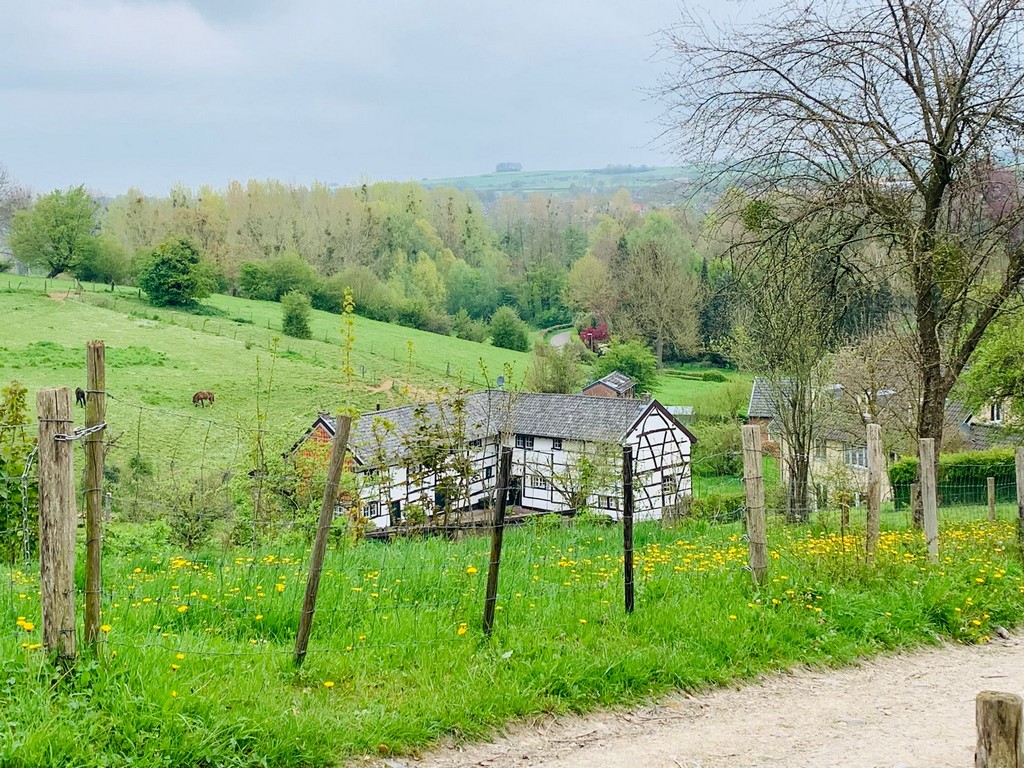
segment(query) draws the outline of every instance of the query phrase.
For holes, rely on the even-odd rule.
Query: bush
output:
[[[727,377],[716,371],[706,371],[701,376],[701,381],[710,382],[722,383],[728,381]]]
[[[694,428],[701,438],[694,449],[693,464],[694,472],[702,476],[739,476],[742,472],[742,438],[740,426],[737,422],[716,423],[703,420]]]
[[[722,493],[692,498],[690,505],[690,512],[693,517],[699,519],[710,519],[720,522],[734,522],[739,520],[743,517],[746,503],[744,493]]]
[[[1014,449],[992,449],[985,451],[972,451],[940,455],[938,473],[938,494],[944,504],[959,504],[970,505],[987,503],[987,477],[994,477],[996,481],[996,502],[1014,502],[1016,497]],[[907,457],[889,466],[889,477],[897,510],[908,505],[910,496],[910,485],[918,480],[918,458]]]
[[[487,324],[478,320],[474,320],[463,307],[452,319],[452,324],[454,335],[461,339],[468,340],[481,343],[486,341],[489,331]]]
[[[173,238],[164,242],[148,254],[138,277],[138,285],[149,297],[150,303],[156,306],[191,306],[199,299],[209,296],[216,284],[212,269],[201,260],[199,252],[191,242],[184,238]]]
[[[529,335],[527,325],[522,321],[514,308],[507,306],[498,308],[490,320],[490,333],[494,346],[524,352],[529,350]]]
[[[657,362],[652,352],[639,340],[622,342],[615,340],[595,365],[595,377],[600,378],[616,370],[632,378],[636,383],[636,392],[651,392],[657,382]]]
[[[281,300],[283,316],[282,323],[282,330],[284,334],[295,338],[304,339],[312,339],[311,318],[311,305],[310,298],[306,295],[295,290],[282,296]]]

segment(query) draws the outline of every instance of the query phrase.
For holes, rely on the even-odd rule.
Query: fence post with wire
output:
[[[755,583],[760,585],[767,573],[767,557],[766,522],[761,437],[760,427],[756,425],[743,425],[742,431],[744,488],[746,499],[746,524],[749,552],[749,567]]]

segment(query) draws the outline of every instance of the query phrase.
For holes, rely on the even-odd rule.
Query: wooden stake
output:
[[[976,698],[976,718],[977,740],[975,756],[975,768],[1024,768],[1024,747],[1022,747],[1022,698],[1015,694],[990,691],[981,691]]]
[[[938,562],[939,546],[937,512],[937,482],[935,466],[935,442],[933,438],[924,438],[919,440],[919,465],[920,489],[924,529],[928,552],[928,560],[933,563]]]
[[[1017,528],[1017,539],[1019,547],[1024,551],[1024,447],[1017,447],[1015,453],[1015,473],[1017,505],[1018,509]]]
[[[503,446],[501,450],[496,485],[495,505],[490,558],[482,627],[485,636],[490,637],[493,631],[494,618],[498,589],[498,584],[506,510],[510,479],[513,453],[510,447]]]
[[[624,446],[623,451],[623,527],[624,549],[624,604],[626,613],[633,613],[635,606],[634,563],[634,544],[633,523],[634,510],[633,487],[633,452],[631,446]]]
[[[910,484],[910,500],[911,522],[914,529],[921,530],[923,527],[923,514],[921,506],[920,484],[915,482]]]
[[[742,432],[744,484],[746,497],[746,522],[749,551],[749,566],[755,583],[760,584],[767,574],[766,526],[761,437],[760,427],[756,425],[743,425]]]
[[[94,646],[98,638],[100,623],[101,573],[101,549],[103,506],[104,431],[100,430],[85,437],[87,461],[85,485],[86,489],[86,581],[84,629],[86,645]],[[97,427],[105,423],[105,347],[103,341],[90,341],[87,347],[87,373],[86,428]]]
[[[335,432],[332,442],[325,490],[312,552],[307,584],[296,639],[294,663],[300,667],[306,655],[310,636],[329,531],[333,520],[336,505],[337,491],[344,464],[344,458],[351,428],[352,417],[339,414],[335,420]]]
[[[73,461],[73,441],[57,438],[73,435],[72,391],[68,388],[38,390],[36,398],[39,427],[38,456],[40,529],[39,533],[40,581],[43,639],[46,652],[65,662],[76,656],[74,565],[75,560],[76,508]]]
[[[873,562],[877,548],[880,534],[880,518],[882,491],[882,479],[884,472],[884,457],[882,447],[881,429],[879,424],[867,424],[867,455],[868,471],[866,528],[865,545],[866,558],[867,562]]]
[[[987,494],[989,521],[996,521],[996,486],[994,477],[987,477]]]

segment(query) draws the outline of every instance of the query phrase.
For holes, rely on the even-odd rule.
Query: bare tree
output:
[[[942,440],[945,400],[992,322],[1004,313],[1024,278],[1023,207],[1018,205],[1018,140],[1024,124],[1024,64],[1020,37],[1024,29],[1024,0],[827,0],[789,3],[766,20],[739,27],[719,27],[690,13],[664,36],[677,68],[665,82],[667,138],[684,159],[718,162],[718,172],[776,210],[775,232],[745,230],[745,239],[778,237],[779,231],[811,229],[830,242],[836,271],[891,285],[913,336],[921,396],[916,435]],[[788,253],[765,249],[759,269],[773,270]]]
[[[6,168],[0,163],[0,255],[10,255],[10,251],[6,241],[11,221],[16,212],[28,206],[31,201],[31,195],[27,189],[16,184],[10,176]]]

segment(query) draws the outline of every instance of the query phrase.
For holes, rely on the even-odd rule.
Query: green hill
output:
[[[281,305],[216,295],[204,303],[217,315],[205,316],[152,307],[138,298],[136,289],[120,288],[112,294],[105,287],[88,284],[80,295],[69,282],[11,276],[0,281],[0,313],[10,321],[0,325],[0,385],[17,379],[29,388],[30,409],[34,410],[34,390],[49,386],[85,387],[85,343],[92,338],[104,339],[108,347],[107,388],[110,393],[108,420],[115,445],[111,462],[123,464],[136,453],[167,467],[235,468],[241,464],[257,421],[257,391],[271,450],[284,450],[298,438],[321,409],[334,412],[346,406],[365,411],[428,397],[441,386],[485,387],[485,373],[492,383],[510,365],[517,381],[526,373],[528,354],[355,317],[354,380],[346,384],[342,371],[341,316],[313,311],[314,340],[303,341],[281,336]],[[217,404],[207,409],[194,408],[191,396],[200,389],[215,392]]]

